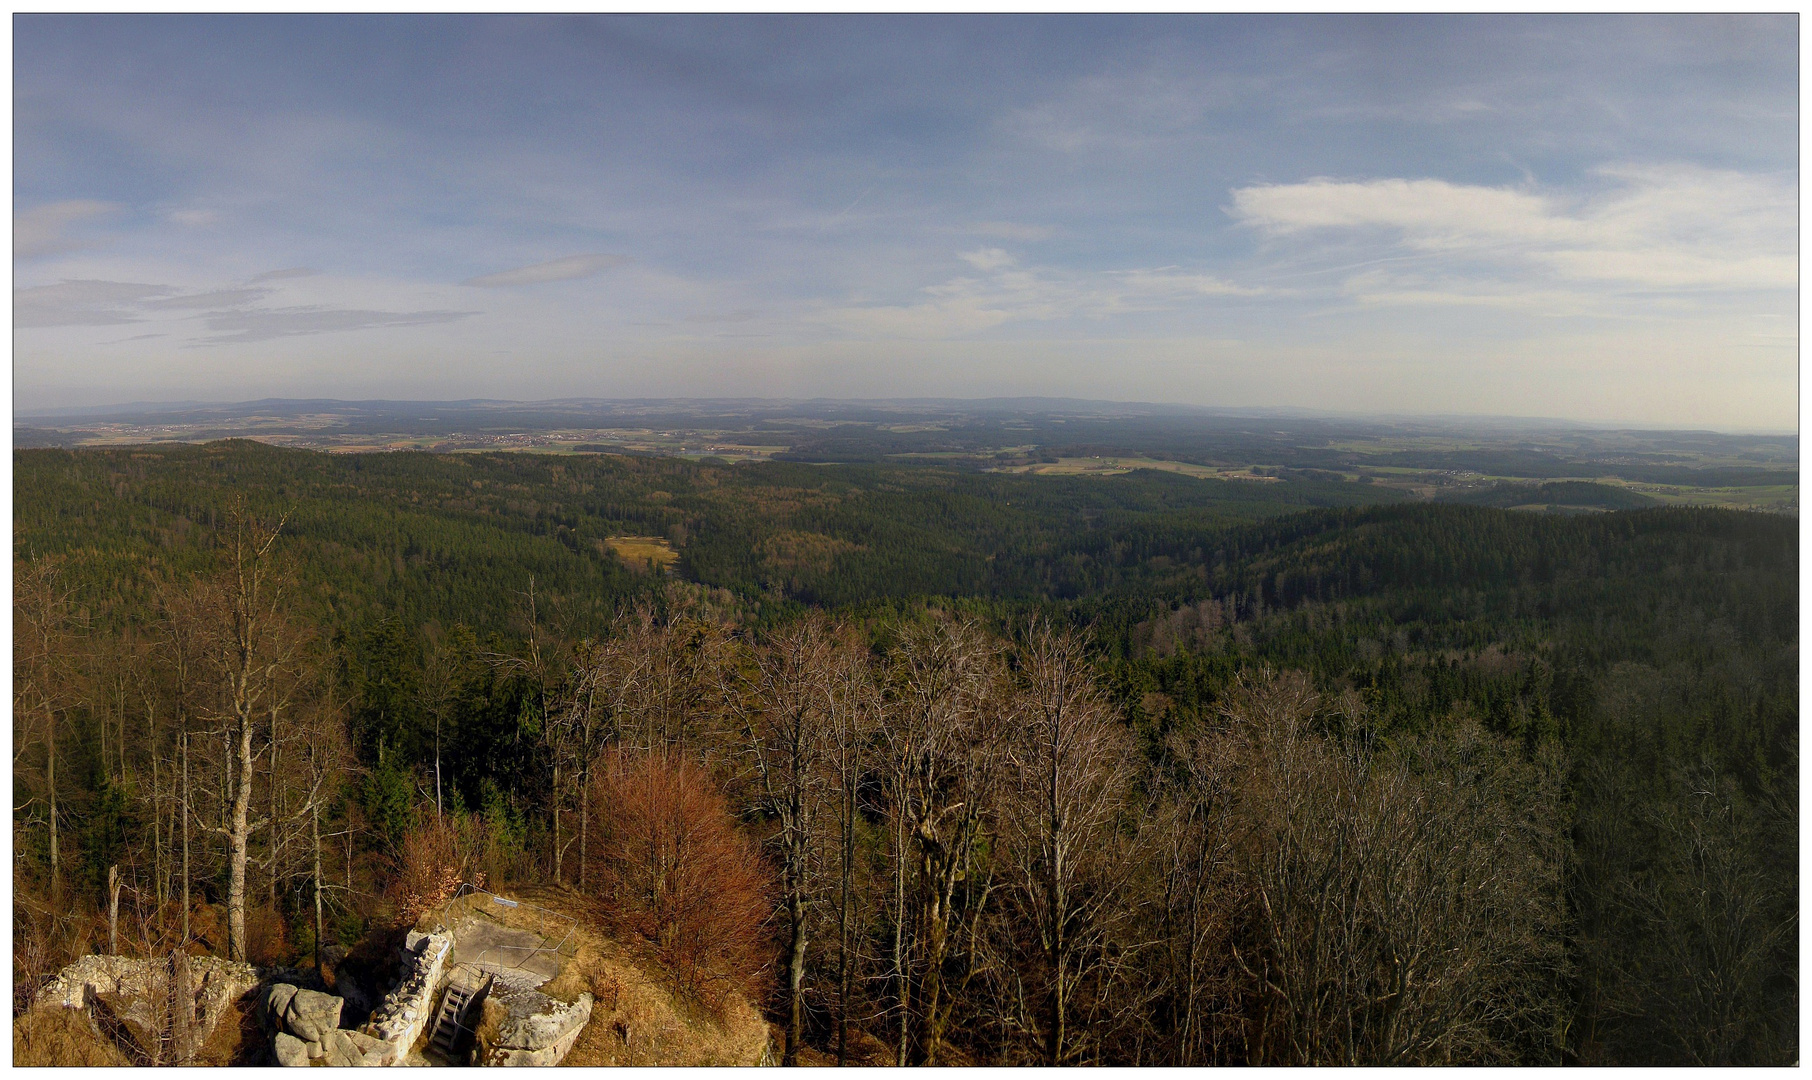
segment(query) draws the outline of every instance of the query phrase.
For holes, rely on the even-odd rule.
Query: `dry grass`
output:
[[[638,536],[617,536],[605,538],[604,543],[629,567],[640,572],[647,572],[651,565],[657,570],[664,573],[678,558],[678,553],[665,538]]]
[[[13,1023],[14,1067],[50,1066],[124,1067],[130,1064],[126,1057],[98,1032],[84,1010],[47,1006],[28,1010],[15,1018]]]
[[[581,993],[590,992],[594,998],[592,1018],[563,1064],[574,1066],[748,1066],[760,1063],[768,1046],[768,1025],[746,998],[732,994],[715,1012],[691,1003],[651,956],[633,950],[589,929],[581,922],[574,934],[569,957],[558,975],[538,988],[544,995],[566,1002],[575,1001]],[[527,907],[508,908],[474,894],[425,913],[416,925],[425,930],[437,925],[454,925],[468,917],[482,917],[513,928],[542,932],[553,924]],[[568,888],[544,887],[513,891],[510,897],[582,920],[587,905],[583,896]]]

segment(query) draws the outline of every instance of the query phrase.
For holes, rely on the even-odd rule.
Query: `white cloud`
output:
[[[1271,237],[1284,238],[1325,231],[1392,233],[1398,247],[1447,258],[1451,264],[1512,264],[1526,273],[1559,281],[1667,290],[1797,289],[1797,213],[1795,188],[1783,178],[1679,167],[1610,167],[1597,174],[1613,186],[1591,197],[1574,199],[1516,189],[1454,184],[1440,180],[1389,179],[1358,182],[1317,179],[1297,184],[1256,186],[1235,190],[1229,213]]]
[[[153,301],[148,305],[155,308],[189,310],[217,310],[242,307],[263,299],[272,290],[257,288],[238,288],[175,296]]]
[[[598,253],[575,255],[471,278],[460,284],[481,287],[508,287],[537,284],[590,277],[631,261],[628,256]]]
[[[14,236],[14,258],[32,258],[75,250],[85,245],[70,235],[70,230],[79,223],[117,211],[120,207],[113,203],[80,199],[62,201],[41,205],[15,215]]]
[[[1015,265],[1015,258],[1000,248],[983,248],[972,252],[959,253],[958,257],[978,270],[985,272],[992,271]]]
[[[110,326],[165,320],[166,327],[192,327],[198,319],[209,334],[189,339],[191,345],[239,344],[301,335],[452,322],[478,313],[453,310],[373,310],[335,304],[292,304],[280,307],[259,306],[276,292],[272,288],[242,287],[190,292],[166,285],[75,278],[54,284],[14,290],[14,326],[19,329]],[[145,333],[129,341],[165,335]]]

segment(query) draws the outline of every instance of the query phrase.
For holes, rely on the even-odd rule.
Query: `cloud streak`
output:
[[[170,287],[151,284],[79,279],[49,285],[16,289],[14,295],[14,328],[35,328],[120,325],[143,321],[145,316],[134,308],[174,292]]]
[[[253,343],[289,337],[447,323],[471,317],[478,312],[443,309],[392,311],[322,305],[258,306],[275,292],[270,288],[244,287],[187,292],[165,285],[74,278],[52,285],[14,290],[14,324],[16,328],[98,327],[140,323],[160,318],[200,319],[210,335],[190,340],[193,346]],[[113,342],[151,339],[165,334],[143,334]]]
[[[14,234],[14,254],[16,259],[30,259],[77,250],[88,245],[71,234],[74,227],[82,223],[117,212],[121,207],[115,203],[84,199],[72,199],[44,204],[15,215]]]
[[[225,312],[208,316],[205,325],[218,336],[194,342],[195,346],[215,346],[269,341],[280,338],[365,330],[450,323],[473,316],[476,312],[443,310],[400,312],[321,307],[292,307],[266,310]]]
[[[516,287],[592,277],[631,261],[629,256],[597,253],[576,255],[474,277],[461,282],[462,285],[486,288]]]

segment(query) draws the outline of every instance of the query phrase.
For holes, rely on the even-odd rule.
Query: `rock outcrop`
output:
[[[333,1067],[398,1065],[406,1050],[366,1033],[338,1027],[344,1001],[338,997],[277,982],[267,987],[259,1002],[259,1015],[266,1028],[273,1031],[272,1048],[278,1064],[295,1067],[309,1066],[317,1059]]]
[[[481,1007],[474,1064],[489,1066],[550,1066],[559,1064],[575,1044],[593,1011],[593,996],[584,992],[572,1003],[561,1002],[528,985],[510,981],[506,973],[496,975]]]

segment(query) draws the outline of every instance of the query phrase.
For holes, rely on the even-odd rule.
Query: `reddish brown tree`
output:
[[[681,988],[711,1005],[721,1001],[726,990],[751,991],[770,962],[766,921],[772,908],[773,884],[752,843],[739,832],[724,797],[704,767],[676,753],[611,750],[594,769],[589,799],[599,836],[589,855],[588,879],[597,883],[594,895],[601,919],[621,934],[632,934],[644,940],[673,974]]]

